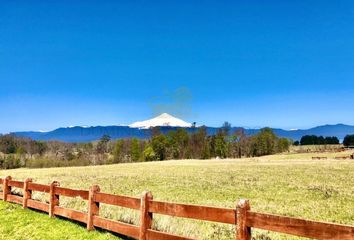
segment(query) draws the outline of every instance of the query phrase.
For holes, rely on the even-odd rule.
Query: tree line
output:
[[[147,161],[159,161],[171,159],[199,159],[222,158],[236,158],[268,155],[288,151],[291,144],[300,145],[339,144],[338,137],[327,137],[311,135],[303,136],[300,141],[295,141],[293,144],[291,140],[284,138],[278,138],[270,128],[263,128],[256,134],[252,136],[247,136],[242,129],[231,133],[231,125],[226,122],[214,135],[208,135],[205,127],[196,128],[189,134],[185,129],[181,128],[163,134],[158,127],[152,129],[150,139],[145,139],[131,138],[112,141],[109,136],[105,135],[98,141],[86,143],[67,143],[55,141],[37,141],[26,138],[22,138],[9,135],[0,136],[0,168],[12,168],[25,167],[36,168],[49,167],[94,165],[120,163]],[[348,135],[344,139],[343,146],[354,146],[354,135]]]
[[[295,145],[319,145],[334,144],[338,144],[340,143],[338,138],[334,136],[327,136],[327,137],[312,135],[305,135],[304,137],[303,135],[299,143],[299,141],[295,141],[294,144]]]
[[[273,154],[288,151],[291,141],[285,138],[278,138],[270,128],[264,128],[260,130],[258,134],[251,136],[246,135],[242,129],[231,133],[231,125],[226,122],[217,132],[215,135],[208,135],[205,127],[199,127],[194,129],[192,133],[188,133],[185,129],[181,128],[176,129],[163,134],[158,127],[152,129],[150,139],[144,139],[131,138],[112,141],[109,136],[105,135],[98,141],[86,143],[67,143],[55,141],[37,141],[26,138],[20,138],[10,135],[0,136],[0,168],[10,168],[27,167],[34,168],[49,167],[93,165],[147,161],[159,161],[171,159],[199,159],[222,158],[236,158],[258,156]]]
[[[329,145],[334,144],[332,145],[340,144],[340,142],[338,138],[334,136],[330,137],[331,136],[326,137],[313,135],[306,135],[302,137],[300,141],[296,141],[292,144],[296,146],[301,145]],[[343,146],[348,147],[354,147],[354,134],[349,134],[345,136],[343,142]]]
[[[270,128],[264,128],[257,134],[253,136],[246,136],[242,130],[232,133],[229,132],[231,128],[227,125],[222,128],[214,135],[208,136],[205,127],[198,128],[195,132],[188,134],[186,130],[182,128],[163,134],[157,129],[153,132],[153,136],[147,141],[135,139],[123,139],[119,140],[114,144],[113,157],[115,162],[140,161],[159,161],[169,159],[199,159],[222,158],[236,158],[267,155],[287,151],[291,143],[288,139],[277,137]]]

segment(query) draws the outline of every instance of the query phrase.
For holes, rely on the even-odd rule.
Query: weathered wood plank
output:
[[[236,208],[237,223],[236,228],[236,239],[239,240],[251,240],[251,229],[248,225],[247,227],[247,216],[249,212],[250,208],[249,201],[244,199],[242,199],[237,203]]]
[[[152,201],[149,206],[149,210],[150,212],[179,217],[196,219],[217,222],[232,224],[236,224],[236,209],[221,208],[204,206],[191,205],[171,203],[155,201]]]
[[[89,192],[86,190],[79,190],[66,188],[60,187],[55,187],[55,194],[60,195],[61,195],[69,197],[79,197],[85,200],[89,200],[88,199]]]
[[[11,180],[8,182],[8,186],[16,187],[19,188],[23,188],[24,184],[24,182]]]
[[[34,200],[30,199],[28,199],[27,203],[27,207],[39,210],[45,212],[49,212],[49,204],[48,204]]]
[[[10,193],[11,195],[11,186],[8,186],[8,182],[12,179],[11,176],[8,176],[4,179],[3,184],[3,200],[6,201],[7,201],[7,197]]]
[[[8,194],[7,197],[7,201],[10,202],[20,204],[22,205],[23,199],[22,197],[16,195]]]
[[[138,198],[131,197],[118,195],[114,195],[105,193],[96,193],[94,197],[94,201],[107,204],[124,207],[134,209],[140,209],[140,199]]]
[[[328,223],[311,221],[295,218],[267,214],[252,212],[247,212],[247,226],[267,230],[283,233],[291,234],[296,236],[320,239],[354,239],[354,226],[350,226]]]
[[[87,230],[93,230],[94,228],[93,221],[93,217],[99,215],[99,209],[100,203],[94,201],[94,197],[98,192],[99,194],[100,189],[98,185],[94,185],[90,187],[88,203],[88,215],[87,226]]]
[[[147,240],[147,230],[152,228],[153,213],[151,212],[149,212],[149,205],[153,199],[152,193],[148,191],[144,191],[142,196],[141,199],[141,210],[140,217],[140,229],[139,240]]]
[[[23,208],[27,208],[27,204],[29,199],[31,199],[32,195],[32,191],[28,189],[28,184],[33,181],[32,180],[31,178],[27,178],[27,180],[26,178],[24,182],[23,193],[23,202],[22,204]]]
[[[147,230],[147,239],[150,240],[193,240],[193,238],[189,238],[175,235],[173,234],[161,232],[153,230],[149,229],[151,230]]]
[[[59,187],[60,186],[59,182],[55,181],[53,181],[50,186],[49,199],[49,215],[50,217],[54,217],[55,216],[54,211],[55,206],[59,206],[59,195],[55,193],[55,188]]]
[[[45,185],[31,182],[29,183],[28,184],[28,188],[29,190],[42,192],[49,193],[50,189],[50,186],[49,185]]]
[[[94,226],[117,233],[127,236],[137,239],[139,238],[139,227],[133,225],[115,221],[102,218],[98,216],[93,216],[93,222]]]
[[[55,215],[78,221],[83,223],[87,223],[87,214],[82,212],[70,209],[68,209],[58,206],[54,206],[54,212],[53,210],[54,215]]]

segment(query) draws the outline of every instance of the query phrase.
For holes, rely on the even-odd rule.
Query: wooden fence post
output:
[[[33,181],[32,180],[31,178],[27,178],[27,180],[26,178],[24,182],[23,193],[23,208],[27,208],[27,205],[28,199],[31,199],[32,193],[32,191],[28,189],[28,183]]]
[[[50,185],[50,190],[49,195],[50,193],[49,204],[49,215],[50,217],[54,217],[54,208],[59,205],[59,195],[55,194],[55,187],[60,186],[59,182],[55,181],[53,181]]]
[[[97,185],[92,185],[89,190],[88,207],[88,213],[87,226],[87,230],[92,230],[94,229],[93,218],[95,215],[99,215],[99,202],[95,202],[94,197],[95,194],[99,192],[100,192],[100,187]]]
[[[249,200],[246,200],[242,199],[237,203],[236,210],[237,223],[236,228],[236,239],[239,240],[251,240],[251,228],[246,226],[247,216],[247,211],[251,210],[250,209]]]
[[[7,201],[7,195],[10,194],[11,194],[11,186],[8,186],[9,181],[12,179],[11,176],[8,176],[4,178],[3,183],[3,200],[6,201]]]
[[[150,229],[151,229],[152,224],[152,220],[153,216],[151,212],[149,212],[149,201],[153,200],[153,198],[152,193],[148,191],[144,191],[142,196],[141,199],[141,208],[140,225],[140,229],[139,240],[146,240],[147,238],[147,230]]]

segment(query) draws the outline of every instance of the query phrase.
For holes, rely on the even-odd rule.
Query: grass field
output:
[[[241,198],[246,198],[250,200],[252,210],[269,213],[354,225],[354,160],[335,160],[330,157],[348,155],[349,151],[339,153],[305,154],[286,154],[244,159],[208,160],[185,160],[158,162],[125,164],[85,167],[41,169],[21,169],[0,171],[1,176],[11,175],[15,180],[21,180],[31,176],[35,182],[47,184],[54,180],[60,181],[61,186],[82,189],[87,189],[94,184],[100,185],[102,192],[139,196],[142,191],[147,190],[152,191],[154,199],[167,201],[225,207],[235,207],[237,201]],[[111,239],[111,235],[100,233],[86,233],[85,229],[68,222],[49,219],[44,215],[13,207],[20,211],[11,213],[15,216],[6,221],[8,225],[0,227],[1,239],[11,239],[9,234],[15,226],[24,226],[30,225],[31,220],[39,219],[35,224],[43,223],[44,226],[32,231],[28,237],[24,231],[16,239],[45,239],[45,228],[52,229],[46,221],[57,224],[68,239],[69,231],[73,231],[74,239]],[[206,239],[234,239],[233,226],[160,216],[157,216],[154,228],[183,235]],[[109,218],[122,220],[126,222],[138,223],[138,213],[132,210],[103,206],[100,213]],[[81,200],[62,197],[60,205],[81,210],[86,210],[86,204]],[[287,235],[257,230],[254,235],[261,239],[297,239]],[[10,204],[1,203],[0,219],[3,223],[7,213],[13,208]],[[328,156],[329,160],[311,160],[311,156]],[[40,194],[34,194],[34,198],[42,199],[48,197]],[[27,219],[25,224],[20,220],[16,220],[16,216]],[[53,232],[53,236],[61,236],[61,231]],[[44,237],[32,238],[36,233]]]
[[[79,239],[96,240],[109,240],[118,239],[110,233],[102,233],[95,231],[89,232],[83,227],[77,224],[68,221],[57,219],[52,219],[48,218],[48,214],[41,213],[30,210],[25,210],[21,208],[21,206],[15,204],[7,203],[0,201],[0,239],[10,239],[14,240],[31,239],[36,239],[40,240],[45,239],[61,240],[62,239],[75,240]]]

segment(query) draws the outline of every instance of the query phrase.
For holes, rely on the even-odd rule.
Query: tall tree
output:
[[[145,148],[143,152],[143,160],[146,161],[154,161],[158,160],[157,157],[156,153],[154,152],[153,148],[150,144],[146,144],[148,145],[145,145]]]
[[[227,136],[230,134],[231,128],[231,123],[230,123],[226,121],[225,121],[222,126],[222,130],[224,135]]]
[[[131,141],[131,145],[130,152],[131,160],[135,162],[139,161],[141,156],[141,152],[139,140],[135,138],[134,137]]]
[[[123,158],[122,154],[122,150],[124,142],[125,141],[121,139],[115,142],[112,154],[113,154],[113,162],[115,163],[122,162]]]
[[[14,136],[10,135],[5,135],[0,137],[0,152],[7,154],[15,153],[16,151],[16,142]]]
[[[184,128],[180,128],[174,131],[169,131],[167,135],[168,147],[170,158],[179,159],[187,158],[186,157],[187,150],[188,148],[189,140],[189,136],[187,131]]]
[[[264,128],[260,130],[261,131],[252,138],[254,139],[253,146],[253,155],[257,156],[268,155],[275,153],[275,149],[276,143],[278,139],[276,135],[274,133],[271,128]]]
[[[227,157],[228,153],[228,144],[226,140],[225,133],[223,130],[219,130],[215,136],[214,149],[216,157],[225,158]]]
[[[151,141],[151,143],[153,150],[156,155],[158,160],[165,160],[166,158],[166,154],[167,150],[168,142],[165,135],[161,134],[154,136]]]
[[[343,145],[347,147],[352,146],[354,146],[354,134],[352,135],[346,135],[343,141]]]
[[[109,136],[105,134],[105,135],[102,136],[97,145],[96,151],[98,152],[96,153],[102,154],[107,152],[108,143],[110,140],[110,136]]]
[[[197,132],[192,134],[191,137],[191,141],[192,157],[198,159],[206,159],[210,158],[211,155],[210,150],[210,145],[208,141],[207,130],[205,126],[203,126],[199,128]]]

